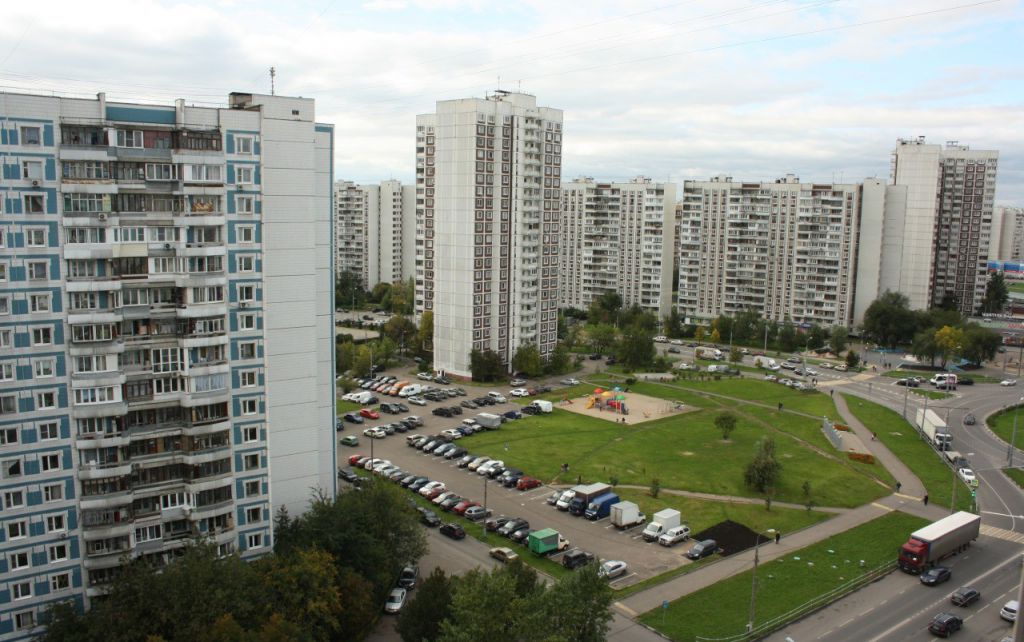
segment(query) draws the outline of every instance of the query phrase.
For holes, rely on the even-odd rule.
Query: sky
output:
[[[772,180],[792,172],[805,180],[851,182],[888,174],[890,154],[897,139],[924,136],[932,143],[951,141],[1001,152],[996,201],[1024,207],[1024,14],[1020,0],[606,0],[520,0],[516,3],[475,0],[205,0],[201,2],[40,1],[6,5],[0,25],[0,89],[89,96],[104,90],[110,99],[224,106],[229,91],[270,92],[270,66],[276,69],[276,93],[316,98],[317,120],[336,124],[336,177],[367,183],[389,178],[413,181],[415,114],[433,111],[436,100],[481,96],[498,88],[535,94],[539,104],[564,110],[563,176],[622,181],[639,175],[675,182],[724,174],[742,180]]]

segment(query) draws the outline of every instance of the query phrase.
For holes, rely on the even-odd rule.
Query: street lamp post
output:
[[[484,516],[481,520],[482,528],[482,532],[485,537],[486,535],[487,507],[487,502],[488,480],[487,475],[483,476],[484,491],[483,498],[484,496],[483,504],[484,512]]]
[[[1008,462],[1007,466],[1011,468],[1013,467],[1013,458],[1015,447],[1015,441],[1017,429],[1017,424],[1020,406],[1020,402],[1024,402],[1024,397],[1020,397],[1018,404],[1015,408],[1014,415],[1013,427],[1010,444],[1008,450]]]
[[[753,631],[756,609],[757,577],[757,570],[759,562],[759,548],[761,541],[762,533],[757,533],[755,540],[755,545],[754,562],[752,574],[752,581],[751,598],[747,625],[746,630],[748,634]],[[767,529],[764,534],[774,534],[776,529]]]

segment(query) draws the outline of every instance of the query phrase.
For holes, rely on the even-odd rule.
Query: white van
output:
[[[493,399],[499,403],[504,403],[508,400],[499,392],[491,391],[487,393],[487,396]]]
[[[361,405],[369,403],[370,399],[374,398],[374,394],[369,391],[361,391],[363,392],[353,393],[350,399],[354,402]]]
[[[411,384],[402,388],[399,393],[399,397],[405,398],[417,395],[423,393],[423,386],[419,384]]]

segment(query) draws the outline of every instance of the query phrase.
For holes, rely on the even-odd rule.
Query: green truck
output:
[[[547,528],[529,534],[528,539],[528,548],[534,553],[538,555],[549,555],[567,549],[569,545],[569,541],[562,537],[559,532],[551,528]]]

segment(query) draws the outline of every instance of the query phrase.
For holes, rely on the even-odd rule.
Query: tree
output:
[[[549,640],[571,640],[575,642],[604,642],[608,636],[609,624],[612,619],[611,604],[613,600],[613,593],[607,581],[598,575],[598,564],[589,564],[560,580],[556,586],[548,591],[545,597],[547,620],[545,630]]]
[[[982,327],[975,323],[969,323],[964,327],[964,331],[962,356],[970,362],[980,366],[986,361],[993,359],[1002,343],[1002,337],[997,333]]]
[[[501,359],[497,353],[489,349],[482,350],[473,349],[470,354],[470,362],[471,376],[474,381],[495,381],[503,377],[505,373]]]
[[[959,297],[952,291],[947,290],[943,294],[939,303],[936,307],[939,309],[947,311],[954,311],[959,312],[960,302]]]
[[[342,599],[339,587],[338,567],[335,560],[330,554],[318,549],[300,549],[290,556],[269,556],[258,561],[255,566],[261,574],[262,604],[271,605],[273,610],[283,616],[285,620],[302,624],[312,640],[326,642],[334,639],[343,631],[338,615],[342,608]],[[352,599],[350,594],[345,600]]]
[[[680,338],[683,336],[682,331],[682,325],[681,318],[676,307],[673,306],[670,311],[669,315],[666,316],[664,320],[664,334],[670,338]]]
[[[737,423],[736,415],[730,412],[722,412],[717,415],[714,420],[715,425],[722,434],[722,439],[728,441],[731,433],[735,428]]]
[[[589,345],[597,352],[603,352],[609,348],[615,343],[618,332],[614,326],[603,323],[591,325],[587,328],[587,333],[589,340]]]
[[[542,585],[532,593],[518,594],[516,577],[503,567],[486,573],[478,569],[471,570],[456,582],[452,596],[450,617],[441,623],[439,642],[470,642],[508,640],[540,641],[547,633],[543,625],[545,614],[543,600],[545,593]]]
[[[760,440],[758,452],[748,466],[745,472],[745,480],[746,484],[761,493],[767,492],[769,488],[774,487],[782,469],[782,465],[776,457],[774,439],[770,436],[766,436]]]
[[[939,351],[941,358],[941,367],[945,368],[948,361],[956,357],[962,351],[964,340],[964,333],[962,329],[946,325],[935,331],[935,344]]]
[[[378,282],[373,288],[370,294],[370,300],[377,303],[384,303],[387,296],[389,295],[392,285],[386,282]]]
[[[363,305],[366,299],[366,294],[359,273],[347,270],[340,273],[336,279],[335,290],[336,306],[341,307],[348,306],[350,310]]]
[[[342,633],[338,639],[348,642],[354,642],[365,639],[372,631],[377,619],[383,597],[378,598],[380,591],[372,582],[351,568],[343,567],[339,573],[339,588],[342,598],[338,618]]]
[[[389,338],[396,344],[402,347],[403,351],[405,346],[410,344],[415,341],[418,333],[418,329],[414,322],[407,317],[400,314],[396,314],[389,319],[383,328],[383,334]]]
[[[848,341],[848,332],[846,328],[842,326],[834,326],[831,328],[829,340],[831,351],[833,354],[838,355],[847,349]]]
[[[702,326],[697,326],[697,327],[694,333],[695,338],[698,343],[703,343],[705,336],[705,328]]]
[[[793,352],[799,346],[796,330],[792,323],[788,321],[780,327],[778,334],[778,345],[780,349],[785,352]]]
[[[438,639],[441,623],[450,617],[454,578],[449,577],[442,569],[437,568],[420,584],[414,599],[403,608],[398,618],[396,630],[405,642],[429,641]]]
[[[721,343],[721,335],[717,327],[712,330],[710,338],[711,343],[716,344]]]
[[[807,333],[806,340],[806,345],[808,349],[815,350],[824,346],[829,336],[828,332],[818,324],[812,324]]]
[[[1009,291],[1004,276],[1001,271],[992,272],[986,286],[985,294],[982,301],[981,312],[993,314],[1002,312],[1009,299]]]
[[[420,358],[432,363],[433,355],[433,312],[428,310],[421,315],[419,329],[417,335],[417,350]]]
[[[729,357],[729,361],[733,363],[738,363],[742,361],[743,354],[739,347],[733,347],[730,351]]]
[[[587,317],[590,324],[602,323],[605,324],[614,324],[618,313],[622,307],[622,300],[621,295],[614,291],[609,291],[594,299],[589,307]]]
[[[650,366],[654,361],[657,353],[653,339],[653,330],[646,328],[641,322],[635,322],[624,329],[619,344],[619,348],[616,355],[619,361],[629,370],[634,370]]]
[[[941,354],[941,350],[936,342],[936,331],[929,327],[918,332],[914,337],[911,350],[915,357],[923,361],[927,360],[933,366]]]
[[[865,312],[863,326],[863,333],[865,337],[883,346],[894,348],[901,343],[910,343],[918,327],[914,313],[909,308],[909,299],[903,294],[887,290],[869,306]]]
[[[860,362],[860,358],[858,353],[852,350],[849,350],[846,355],[845,360],[846,365],[850,369],[856,369]]]
[[[415,291],[414,281],[412,277],[403,282],[399,281],[392,284],[387,299],[387,309],[394,313],[408,316],[413,314],[414,310]]]
[[[537,345],[533,343],[523,343],[516,351],[512,359],[512,367],[514,371],[526,373],[527,377],[536,377],[543,373],[544,365]]]
[[[346,372],[352,370],[356,351],[355,344],[350,340],[340,342],[336,344],[336,361],[335,366],[338,373]],[[359,374],[356,370],[355,374]]]
[[[814,502],[812,496],[812,487],[809,481],[805,480],[802,485],[802,492],[803,494],[805,507],[808,512],[812,510],[814,506]]]
[[[571,367],[571,354],[566,344],[561,342],[556,344],[545,366],[544,371],[549,374],[562,374],[569,371]]]

